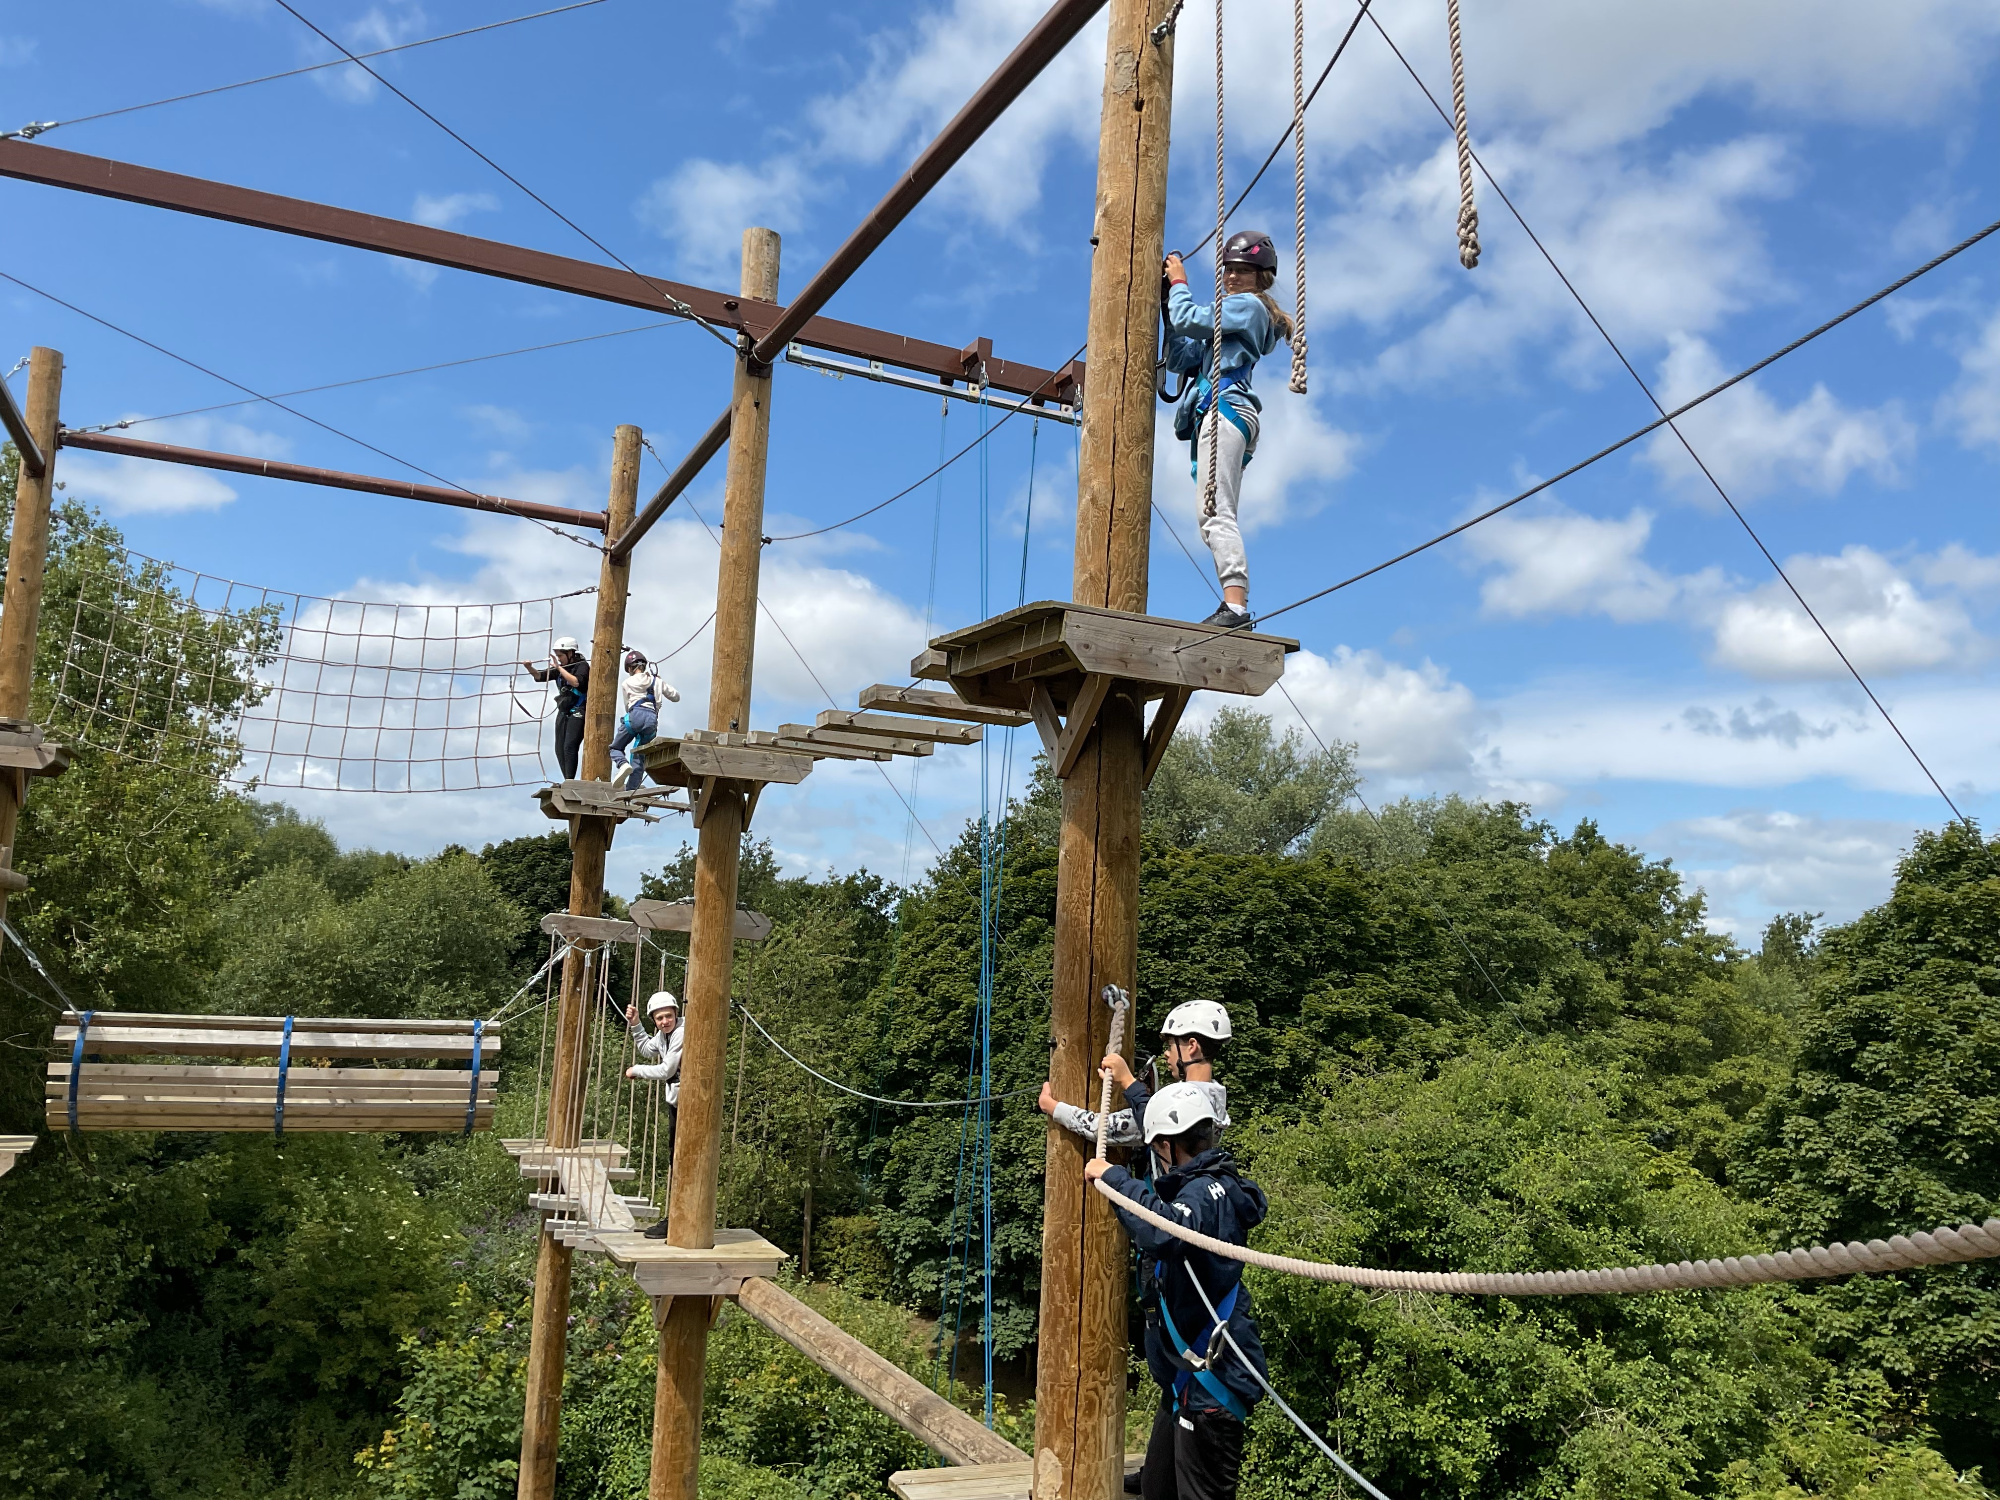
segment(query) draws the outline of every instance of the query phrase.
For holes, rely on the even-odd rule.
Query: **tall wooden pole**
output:
[[[573,1251],[545,1231],[539,1241],[517,1497],[521,1500],[551,1500],[554,1492]],[[606,552],[601,563],[579,772],[585,779],[608,778],[630,571],[630,554],[615,558]],[[597,964],[605,955],[571,950],[563,964],[546,1141],[552,1148],[574,1147],[580,1141],[587,1070],[584,1048]],[[602,911],[605,861],[614,825],[610,819],[580,818],[573,823],[570,914],[595,917]],[[642,433],[635,425],[616,428],[608,506],[610,536],[629,524],[636,510]]]
[[[675,1133],[668,1242],[679,1247],[712,1248],[714,1237],[740,853],[748,808],[741,789],[731,787],[712,796],[699,831],[685,1002],[685,1035]],[[708,728],[722,733],[749,729],[772,381],[770,369],[740,358],[734,380]],[[649,1500],[696,1500],[709,1306],[706,1297],[679,1297],[667,1309],[660,1329]],[[769,229],[750,228],[743,235],[741,296],[774,303],[778,294],[780,237]]]
[[[1154,374],[1171,111],[1172,39],[1156,46],[1149,36],[1168,0],[1112,0],[1102,112],[1087,363],[1082,413],[1073,596],[1081,604],[1143,613],[1146,605],[1154,442]],[[1047,1139],[1034,1468],[1034,1500],[1114,1500],[1121,1490],[1126,1360],[1126,1240],[1107,1203],[1086,1189],[1082,1173],[1091,1145],[1067,1131],[1051,1129]],[[1143,707],[1129,691],[1113,690],[1063,789],[1053,980],[1051,1081],[1059,1098],[1086,1101],[1109,1033],[1109,1011],[1098,996],[1107,983],[1135,989],[1143,752]]]
[[[44,456],[44,473],[32,478],[24,467],[18,472],[3,603],[0,607],[0,719],[31,721],[34,661],[49,539],[51,499],[54,485],[56,441],[64,360],[59,351],[40,346],[31,349],[25,418],[30,435]],[[11,868],[27,778],[24,771],[0,772],[0,867]],[[6,915],[7,891],[0,887],[0,919]]]

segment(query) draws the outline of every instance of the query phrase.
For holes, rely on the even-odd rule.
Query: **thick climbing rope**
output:
[[[1100,1160],[1107,1156],[1110,1119],[1112,1111],[1112,1097],[1113,1081],[1110,1070],[1102,1070],[1102,1085],[1096,1134],[1096,1155]],[[1129,996],[1123,990],[1107,985],[1107,995],[1112,996],[1112,1018],[1107,1047],[1110,1052],[1121,1052],[1125,1020],[1130,1004]]]
[[[1496,1273],[1395,1271],[1318,1262],[1253,1250],[1190,1230],[1122,1195],[1099,1179],[1093,1185],[1119,1209],[1186,1243],[1230,1260],[1312,1280],[1350,1284],[1379,1290],[1510,1296],[1641,1293],[1835,1277],[1859,1272],[1882,1272],[2000,1257],[2000,1218],[1865,1242],[1848,1242],[1717,1260],[1588,1269]]]
[[[1293,394],[1307,395],[1306,272],[1306,178],[1304,60],[1305,29],[1304,0],[1293,0],[1293,126],[1295,181],[1295,310],[1291,340],[1292,362],[1289,389]]]
[[[1453,98],[1453,118],[1461,199],[1458,225],[1459,257],[1466,270],[1476,267],[1480,256],[1471,151],[1466,113],[1462,49],[1458,0],[1447,0],[1449,41]]]
[[[1221,374],[1225,264],[1224,257],[1227,204],[1225,186],[1224,0],[1215,0],[1215,175],[1216,209],[1209,408],[1205,423],[1208,464],[1202,495],[1202,515],[1211,518],[1216,514],[1221,413]]]

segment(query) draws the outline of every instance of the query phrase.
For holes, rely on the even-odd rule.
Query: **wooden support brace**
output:
[[[1113,684],[1111,676],[1091,674],[1085,677],[1082,687],[1073,701],[1055,755],[1051,756],[1057,778],[1066,778],[1074,768],[1086,740],[1095,726],[1098,715]]]
[[[1149,785],[1156,773],[1192,695],[1192,689],[1177,688],[1169,691],[1162,700],[1147,733],[1144,752],[1144,784]]]
[[[1043,745],[1045,753],[1053,764],[1058,758],[1062,737],[1062,721],[1046,685],[1039,680],[1032,680],[1029,685],[1032,719]]]

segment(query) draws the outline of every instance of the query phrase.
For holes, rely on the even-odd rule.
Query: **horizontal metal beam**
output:
[[[785,319],[786,307],[632,273],[626,270],[378,216],[16,140],[0,142],[0,177],[82,192],[406,258],[661,313],[676,314],[682,304],[712,324],[745,332],[760,342]],[[951,381],[965,378],[964,350],[836,320],[812,317],[773,347],[793,339],[840,354],[883,362]],[[987,363],[986,380],[998,389],[1074,403],[1076,374],[992,358]]]
[[[753,358],[768,365],[794,339],[821,344],[808,333],[812,318],[850,278],[1100,9],[1107,0],[1058,0],[924,150],[768,330],[758,334]],[[1053,395],[1054,378],[1022,392],[1018,386],[1001,387],[1029,395]],[[976,346],[967,351],[976,362],[986,351]],[[974,371],[982,383],[1001,383]]]
[[[4,378],[0,378],[0,422],[4,422],[6,433],[18,451],[22,470],[29,478],[41,478],[46,472],[46,460],[28,427],[25,417]]]
[[[607,530],[607,514],[440,487],[318,468],[267,459],[167,445],[103,433],[64,431],[59,432],[57,446],[350,490],[507,515],[599,531]]]
[[[627,528],[610,541],[607,550],[613,559],[622,559],[645,536],[676,499],[699,474],[706,464],[727,442],[732,425],[733,408],[727,406],[700,440],[669,476]]]
[[[785,362],[841,378],[851,377],[891,385],[925,394],[935,394],[975,405],[983,404],[1002,413],[1026,412],[1035,417],[1074,426],[1081,422],[1078,408],[1064,404],[1045,406],[1038,401],[993,399],[979,386],[943,386],[910,374],[889,371],[879,360],[859,365],[808,352],[801,344],[795,342],[785,348]],[[1081,379],[1080,361],[1076,380]]]

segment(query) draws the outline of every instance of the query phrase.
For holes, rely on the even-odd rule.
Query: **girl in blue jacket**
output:
[[[1214,558],[1225,601],[1203,624],[1249,628],[1247,561],[1237,514],[1243,468],[1255,453],[1262,405],[1249,386],[1255,363],[1292,336],[1293,322],[1268,292],[1277,275],[1277,254],[1271,238],[1262,232],[1238,232],[1223,247],[1222,351],[1220,365],[1220,420],[1215,423],[1220,462],[1215,467],[1215,494],[1212,506],[1204,505],[1200,531]],[[1216,401],[1213,380],[1214,307],[1194,302],[1181,256],[1169,255],[1163,269],[1169,285],[1166,307],[1165,366],[1171,372],[1194,377],[1185,390],[1175,415],[1175,436],[1190,442],[1192,465],[1202,493],[1207,493],[1207,468],[1216,460],[1206,441],[1208,413]]]

